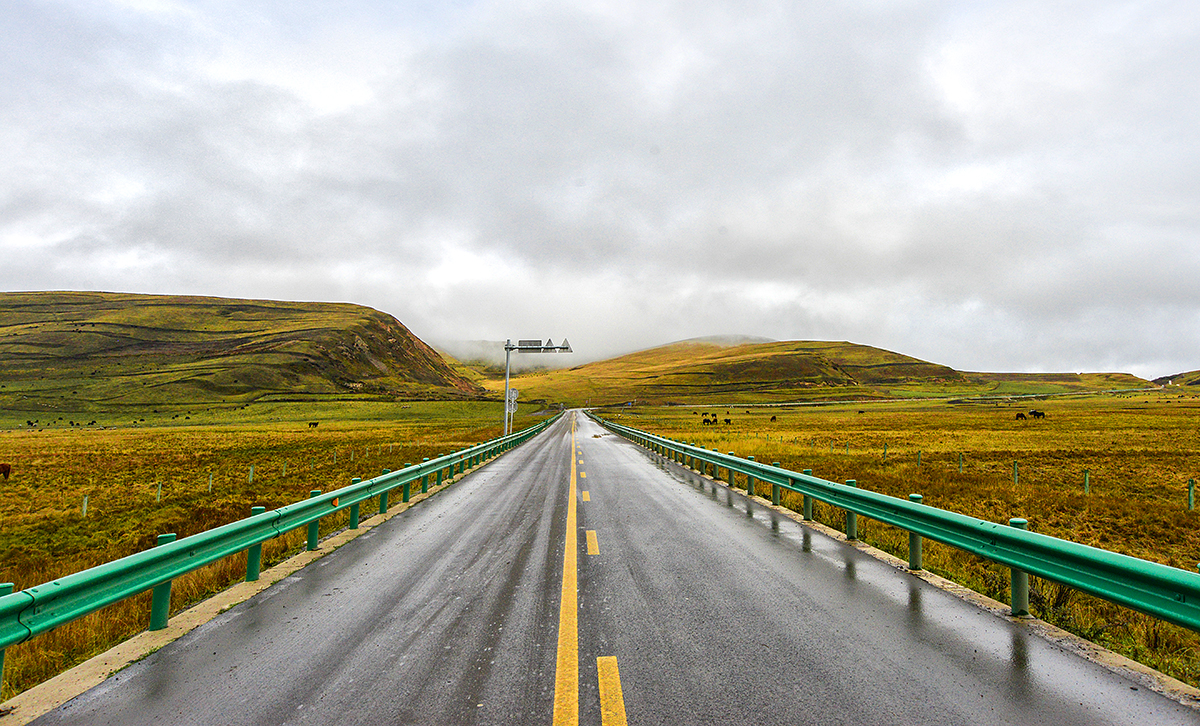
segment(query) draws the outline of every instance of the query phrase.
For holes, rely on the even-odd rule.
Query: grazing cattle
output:
[[[1026,415],[1022,413],[1018,412],[1015,416],[1016,420],[1026,420]]]
[[[1045,418],[1045,413],[1040,411],[1034,410],[1030,410],[1029,415],[1036,419],[1041,419]]]
[[[0,463],[0,473],[7,482],[11,474],[12,468],[10,464],[4,463]]]
[[[731,423],[731,419],[727,418],[725,418],[724,421],[725,424],[729,424]]]
[[[319,424],[319,422],[310,422],[309,421],[308,426],[310,429],[317,428]]]
[[[777,421],[777,417],[774,415],[772,415],[770,419],[771,422],[775,422]]]

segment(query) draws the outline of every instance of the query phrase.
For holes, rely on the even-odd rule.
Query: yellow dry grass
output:
[[[498,404],[429,403],[391,406],[390,420],[379,419],[374,406],[346,405],[342,421],[326,419],[314,430],[305,421],[269,421],[277,416],[258,416],[258,423],[114,430],[0,431],[0,461],[11,463],[15,472],[0,492],[0,582],[13,582],[20,590],[155,546],[157,535],[173,531],[181,538],[248,516],[253,505],[273,508],[306,498],[312,489],[328,491],[348,485],[353,476],[367,478],[496,437],[501,432]],[[59,673],[147,627],[150,601],[148,592],[7,649],[2,695],[6,699]],[[177,612],[245,577],[245,556],[238,554],[173,581],[171,612]],[[302,529],[263,544],[264,567],[304,548],[305,533]],[[348,526],[346,511],[322,519],[321,537]],[[364,519],[378,508],[374,499],[361,505]],[[514,425],[522,428],[537,421],[524,415]],[[89,499],[87,516],[81,511],[85,495]]]
[[[812,469],[815,475],[833,481],[856,480],[859,487],[903,498],[919,492],[926,504],[997,522],[1024,516],[1034,531],[1194,571],[1200,558],[1200,512],[1188,510],[1187,483],[1200,475],[1200,398],[1169,388],[1162,393],[967,405],[936,403],[843,404],[815,407],[761,408],[710,407],[622,409],[621,423],[659,434],[797,470]],[[1033,608],[1040,617],[1194,685],[1200,685],[1200,635],[1034,577]],[[925,568],[1003,601],[1008,601],[1008,569],[931,541],[925,545]],[[901,557],[907,555],[907,533],[859,518],[861,539]],[[840,529],[845,525],[842,511],[818,503],[815,518]],[[1016,420],[1015,414],[1035,407],[1046,412],[1045,420]],[[701,426],[701,413],[708,411],[732,423]],[[781,503],[799,512],[803,498],[786,492]],[[1085,493],[1085,471],[1090,491]]]

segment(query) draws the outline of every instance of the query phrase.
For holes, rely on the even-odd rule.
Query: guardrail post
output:
[[[350,514],[349,529],[358,529],[360,522],[360,501],[359,503],[355,503],[350,506]],[[353,485],[361,483],[361,477],[356,477],[351,479],[351,485]]]
[[[379,493],[379,514],[382,515],[387,513],[389,504],[388,501],[390,490],[385,489],[385,490]],[[390,473],[390,469],[383,469],[383,475]]]
[[[247,561],[245,582],[258,581],[260,574],[261,564],[262,542],[251,546],[247,550]],[[265,513],[266,509],[264,506],[255,506],[251,508],[251,517]]]
[[[909,532],[909,570],[923,570],[922,544],[922,538],[920,534],[913,532]],[[909,495],[909,500],[918,504],[922,503],[923,495],[913,493]]]
[[[0,583],[0,596],[12,594],[14,590],[14,583],[8,582],[10,583]],[[4,668],[5,649],[0,649],[0,689],[2,689]]]
[[[318,548],[319,530],[319,519],[308,524],[307,537],[307,547],[308,551],[313,551]],[[310,490],[310,499],[321,494],[321,490]]]
[[[402,486],[402,502],[409,502],[411,493],[411,480],[406,480]],[[404,465],[403,469],[407,470],[412,464],[407,461]]]
[[[746,487],[748,496],[752,497],[755,496],[755,479],[749,472],[747,475],[747,483]],[[749,456],[746,458],[750,461],[755,461],[755,456]]]
[[[772,503],[777,506],[780,504],[781,488],[779,484],[773,481],[772,486]],[[771,466],[778,468],[780,467],[780,462],[773,462]]]
[[[845,513],[845,534],[848,541],[858,539],[857,520],[857,514],[851,510],[847,509]],[[845,482],[848,487],[857,487],[856,480],[850,479]]]
[[[443,482],[443,475],[444,469],[440,467],[436,473],[435,483],[435,487],[441,486]]]
[[[169,615],[169,611],[172,581],[168,581],[157,585],[153,589],[149,630],[154,631],[166,628]],[[160,546],[176,540],[176,533],[158,534],[156,546]]]
[[[1028,572],[1011,567],[1011,615],[1016,616],[1024,616],[1029,615],[1029,591]],[[1009,525],[1018,529],[1025,530],[1028,524],[1027,520],[1022,518],[1010,518]]]
[[[731,465],[726,467],[727,475],[727,482],[731,489],[734,485],[734,472]],[[737,455],[731,451],[726,454],[731,457],[736,456]]]
[[[429,475],[427,472],[421,479],[421,493],[428,493]],[[422,463],[428,462],[430,458],[424,457]]]
[[[807,494],[803,494],[803,509],[802,514],[804,520],[813,521],[813,500],[811,496]],[[802,473],[807,476],[812,476],[812,469],[804,469]]]

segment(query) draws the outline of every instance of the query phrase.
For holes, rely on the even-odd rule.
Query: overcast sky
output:
[[[584,361],[694,336],[740,334],[785,339],[845,340],[878,346],[968,371],[1126,371],[1150,378],[1200,368],[1200,5],[1193,0],[1130,2],[856,0],[500,1],[0,0],[0,290],[70,289],[355,302],[391,313],[428,341],[566,336]]]

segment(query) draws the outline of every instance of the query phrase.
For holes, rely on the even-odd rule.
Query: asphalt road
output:
[[[578,416],[574,432],[569,415],[545,433],[39,719],[35,724],[550,724],[556,712],[599,725],[604,702],[610,726],[622,708],[630,724],[1197,724],[1195,712],[1062,650],[1048,641],[694,474],[660,461]],[[563,569],[576,556],[574,587]],[[578,524],[567,540],[568,519]]]

